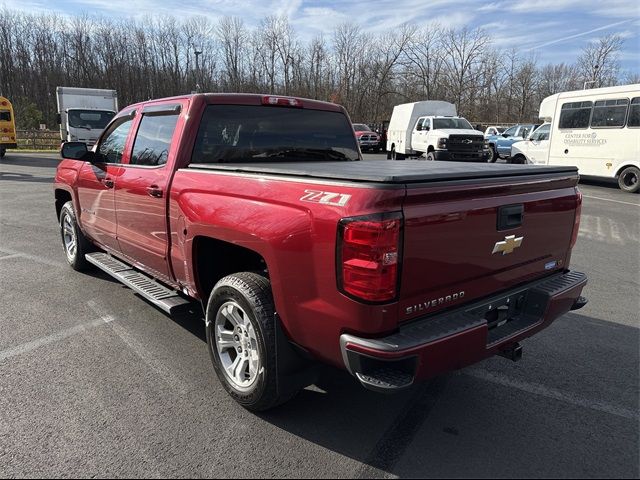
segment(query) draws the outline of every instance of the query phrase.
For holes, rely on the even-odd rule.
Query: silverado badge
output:
[[[506,236],[504,241],[499,241],[495,243],[492,253],[493,254],[500,252],[504,255],[512,253],[515,249],[521,246],[524,237],[520,237],[516,238],[514,234],[509,236]]]

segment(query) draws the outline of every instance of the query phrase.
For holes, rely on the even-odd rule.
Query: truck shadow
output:
[[[43,183],[53,183],[53,177],[42,177],[31,175],[32,174],[14,173],[0,172],[0,181],[16,181],[20,182]]]
[[[51,154],[51,156],[30,156],[22,154],[20,155],[13,155],[9,152],[7,152],[6,156],[0,160],[0,165],[32,167],[42,167],[55,169],[60,161],[59,155]]]
[[[497,357],[460,371],[437,378],[396,395],[385,396],[364,390],[348,373],[326,368],[317,385],[306,389],[290,402],[272,411],[260,414],[260,418],[294,435],[363,463],[364,467],[352,476],[373,477],[388,474],[412,477],[439,476],[505,476],[518,464],[527,475],[576,476],[585,471],[596,476],[637,476],[638,454],[638,389],[640,331],[636,328],[575,314],[568,314],[544,332],[524,343],[524,359],[516,364]],[[596,456],[587,460],[583,456],[596,445],[603,451],[615,452],[604,461]],[[563,453],[563,462],[554,466],[559,447]]]

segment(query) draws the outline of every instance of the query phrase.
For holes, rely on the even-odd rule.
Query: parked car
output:
[[[539,124],[520,124],[510,127],[502,133],[503,134],[490,136],[486,139],[489,145],[490,155],[489,162],[496,162],[500,158],[505,158],[509,159],[511,154],[511,147],[514,143],[522,140],[528,137],[530,133],[540,126]]]
[[[485,129],[485,130],[484,134],[485,138],[502,134],[507,128],[508,127],[498,126],[490,126]]]
[[[422,101],[395,106],[391,117],[387,142],[388,159],[397,160],[402,160],[407,156],[422,156],[429,160],[441,160],[471,162],[487,162],[489,153],[481,131],[474,130],[466,119],[456,116],[456,109],[454,104],[441,101]]]
[[[366,151],[370,150],[376,153],[380,150],[380,135],[372,130],[368,125],[364,124],[353,124],[355,135],[359,145],[361,151]]]
[[[286,401],[314,380],[318,361],[348,370],[364,387],[381,392],[400,391],[416,382],[499,354],[517,361],[521,354],[520,341],[549,326],[556,318],[587,303],[581,296],[587,276],[568,269],[579,226],[581,197],[575,166],[428,164],[424,162],[363,162],[346,110],[338,105],[298,98],[241,94],[196,94],[134,104],[120,111],[101,135],[91,152],[83,142],[64,143],[54,182],[55,205],[65,258],[75,271],[97,266],[167,313],[202,308],[209,353],[218,378],[231,397],[248,409],[265,410]]]

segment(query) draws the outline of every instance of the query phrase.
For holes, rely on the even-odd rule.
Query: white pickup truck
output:
[[[475,130],[466,119],[456,116],[456,106],[450,103],[441,101],[422,101],[395,106],[389,123],[387,142],[388,159],[402,160],[407,156],[426,157],[427,160],[440,160],[474,162],[486,162],[489,157],[489,151],[482,132]]]

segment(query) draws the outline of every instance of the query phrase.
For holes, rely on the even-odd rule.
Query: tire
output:
[[[429,161],[436,161],[435,155],[434,152],[428,152],[426,156],[426,160]]]
[[[61,208],[59,223],[62,243],[66,258],[70,266],[77,271],[85,271],[91,268],[91,264],[85,259],[85,254],[89,253],[95,250],[92,244],[84,235],[78,226],[72,200],[68,201]]]
[[[278,393],[278,373],[276,353],[276,327],[275,310],[269,279],[252,272],[240,272],[223,278],[215,285],[208,302],[206,312],[206,338],[211,359],[218,378],[229,395],[244,408],[253,411],[265,411],[289,400],[298,393],[297,389],[283,396]]]
[[[516,164],[526,164],[526,157],[520,154],[517,154],[517,155],[507,160],[507,163]]]
[[[629,166],[621,171],[618,177],[618,184],[620,189],[626,192],[631,193],[637,193],[640,189],[640,169],[633,166]]]
[[[491,144],[490,146],[490,150],[491,154],[488,161],[490,163],[495,163],[499,158],[498,152],[497,151],[495,145]]]
[[[391,159],[394,160],[403,160],[405,159],[405,155],[397,153],[395,149],[395,146],[393,146],[391,152]]]
[[[376,148],[373,148],[373,153],[377,153],[375,154],[379,153],[380,149],[378,147],[374,147]]]
[[[4,158],[6,153],[6,149],[4,148],[0,148],[0,159]]]

